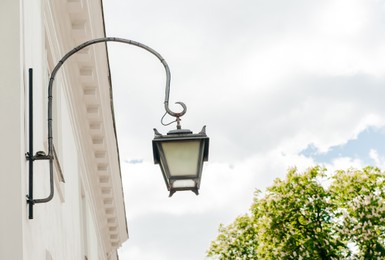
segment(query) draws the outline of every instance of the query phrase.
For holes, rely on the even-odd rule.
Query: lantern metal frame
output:
[[[154,163],[159,164],[168,190],[170,191],[169,197],[171,197],[175,192],[180,191],[184,191],[189,190],[193,192],[198,196],[199,192],[203,166],[203,162],[208,161],[209,147],[209,138],[206,134],[206,126],[204,126],[200,132],[194,135],[191,130],[181,129],[173,130],[164,135],[161,134],[154,128],[155,136],[152,142],[153,147]],[[184,142],[195,141],[199,141],[199,151],[197,165],[197,170],[196,174],[192,175],[174,175],[170,173],[169,163],[167,162],[167,158],[161,144],[172,142],[180,142],[180,141]],[[173,186],[174,182],[179,181],[184,181],[186,180],[190,180],[194,182],[194,186],[176,187]]]

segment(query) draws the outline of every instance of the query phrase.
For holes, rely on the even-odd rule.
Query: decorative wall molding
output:
[[[95,215],[95,221],[99,229],[101,242],[106,253],[117,249],[128,237],[118,150],[116,138],[113,112],[111,108],[111,84],[109,78],[109,71],[108,56],[105,44],[100,44],[86,48],[69,59],[67,64],[62,68],[62,76],[67,84],[63,84],[64,92],[67,96],[71,111],[75,134],[77,136],[78,152],[84,165],[84,169],[82,178],[85,190],[89,195],[90,204]],[[83,0],[72,0],[62,1],[56,0],[54,1],[45,1],[44,13],[45,17],[46,42],[49,46],[51,61],[47,62],[51,69],[62,56],[77,45],[87,40],[105,36],[101,1]]]

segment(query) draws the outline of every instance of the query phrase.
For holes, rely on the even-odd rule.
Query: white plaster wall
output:
[[[60,151],[62,160],[60,161],[65,180],[65,184],[61,184],[55,175],[55,196],[51,202],[44,204],[36,204],[34,207],[34,220],[26,219],[24,236],[25,254],[29,256],[27,260],[39,260],[43,259],[48,251],[54,260],[83,259],[81,235],[82,230],[81,215],[81,199],[78,156],[68,113],[68,108],[66,102],[62,100],[59,114],[64,129],[61,133],[63,142]],[[41,198],[49,194],[48,171],[42,167],[35,167],[36,177],[34,181],[35,185],[35,198]],[[47,161],[38,163],[47,165]],[[62,200],[60,193],[64,196]]]
[[[0,260],[57,260],[84,259],[85,254],[91,260],[116,259],[116,255],[107,256],[105,243],[110,239],[100,231],[106,228],[103,217],[95,215],[95,195],[83,187],[91,184],[84,177],[94,174],[87,159],[91,157],[79,150],[79,129],[75,129],[74,120],[74,105],[81,105],[70,99],[64,85],[71,81],[67,74],[73,70],[65,70],[57,75],[55,82],[54,105],[54,134],[56,149],[64,177],[65,183],[61,182],[55,171],[55,195],[51,202],[43,204],[34,204],[34,219],[28,219],[28,206],[26,202],[26,196],[28,192],[28,163],[25,158],[25,154],[28,150],[28,69],[33,67],[34,85],[34,152],[41,150],[47,152],[47,89],[49,72],[46,54],[43,7],[49,0],[0,0],[0,121],[0,231]],[[34,199],[45,198],[49,193],[49,180],[48,161],[34,161]],[[87,136],[82,141],[87,142]]]
[[[21,31],[20,1],[10,0],[2,0],[0,3],[0,40],[1,44],[0,53],[0,119],[1,123],[0,132],[0,212],[0,259],[23,259],[22,240],[22,220],[23,216],[25,195],[20,185],[25,181],[24,174],[24,132],[23,117],[24,101],[23,76],[21,68]]]
[[[57,135],[53,137],[61,144],[57,148],[59,160],[65,181],[65,183],[61,183],[55,172],[55,194],[53,200],[46,204],[36,204],[34,207],[34,220],[25,219],[24,241],[25,249],[25,255],[28,255],[28,260],[40,260],[49,255],[56,260],[83,259],[86,254],[89,260],[94,260],[104,259],[104,257],[100,258],[98,235],[95,225],[92,212],[89,207],[88,194],[84,194],[86,214],[82,213],[82,183],[81,179],[83,166],[80,158],[82,158],[77,149],[76,141],[72,124],[69,106],[64,91],[60,90],[63,84],[60,75],[56,80],[55,84],[56,92],[54,103],[59,106],[56,110],[54,124],[58,124]],[[41,198],[46,196],[49,192],[47,162],[35,162],[35,188],[34,192],[35,198]],[[37,135],[42,135],[46,133],[46,129],[38,126],[34,133]],[[36,95],[43,105],[47,102],[42,95]],[[47,90],[45,84],[41,84],[44,86],[42,93]],[[46,142],[43,138],[40,142],[44,143]],[[42,123],[45,127],[47,122]],[[88,241],[84,244],[84,239]],[[87,225],[86,229],[83,225]]]
[[[86,217],[85,215],[86,221],[86,232],[85,236],[87,239],[86,252],[89,260],[90,259],[97,260],[102,259],[106,259],[105,257],[101,257],[103,253],[99,250],[100,246],[100,241],[98,241],[97,237],[97,230],[95,229],[95,225],[94,220],[92,216],[92,212],[90,208],[88,202],[86,205]]]
[[[55,79],[54,88],[54,141],[65,183],[60,182],[57,172],[55,172],[55,194],[53,200],[48,203],[34,205],[34,219],[28,219],[25,201],[19,204],[23,206],[22,220],[19,224],[23,223],[23,238],[20,242],[23,246],[24,258],[3,258],[8,259],[42,260],[51,258],[55,260],[83,259],[86,254],[89,260],[105,259],[98,249],[100,247],[93,215],[86,202],[87,213],[85,217],[82,213],[82,185],[81,176],[84,168],[83,155],[79,153],[71,111],[70,104],[64,86],[68,80],[64,73],[59,73]],[[46,55],[43,16],[43,10],[44,0],[35,0],[33,1],[24,1],[23,7],[24,25],[24,52],[22,70],[26,72],[30,66],[34,69],[34,140],[35,152],[40,150],[47,151],[47,91],[49,72]],[[34,199],[45,198],[49,193],[49,174],[47,161],[34,161]],[[28,193],[26,180],[23,186],[22,196]],[[82,240],[87,237],[87,250]],[[27,136],[27,131],[20,134]],[[86,192],[85,201],[89,199]],[[85,230],[83,224],[88,224]],[[86,230],[87,234],[81,234]],[[21,95],[25,94],[23,89]],[[84,223],[83,217],[87,219]]]

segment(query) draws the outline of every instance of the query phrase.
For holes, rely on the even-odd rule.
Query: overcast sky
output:
[[[161,63],[151,54],[141,49],[117,43],[109,43],[109,49],[117,126],[129,233],[130,237],[120,251],[121,259],[150,260],[203,260],[211,241],[216,237],[219,223],[227,224],[249,209],[255,188],[263,190],[272,184],[275,178],[285,176],[287,168],[296,166],[301,170],[320,163],[331,170],[370,165],[384,166],[385,150],[385,0],[197,0],[193,1],[177,0],[104,0],[105,19],[107,35],[126,38],[144,43],[156,50],[167,60],[172,73],[170,102],[183,101],[188,108],[181,125],[198,133],[204,124],[210,139],[210,156],[203,173],[200,195],[196,196],[191,192],[178,192],[170,199],[159,168],[153,164],[151,143],[154,127],[165,134],[175,126],[163,127],[160,123],[163,110],[165,74]]]

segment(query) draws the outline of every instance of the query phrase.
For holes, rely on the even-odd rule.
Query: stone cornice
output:
[[[69,98],[69,102],[73,116],[74,129],[77,136],[78,148],[84,162],[84,170],[82,178],[85,190],[89,195],[89,201],[95,216],[95,221],[99,230],[102,246],[107,253],[118,248],[128,238],[118,151],[113,114],[111,107],[111,87],[109,77],[108,55],[104,44],[99,44],[87,48],[81,51],[68,61],[69,66],[64,66],[66,86],[65,90]],[[65,53],[84,41],[105,36],[101,2],[89,0],[76,0],[58,1],[46,1],[45,19],[46,35],[49,35],[48,43],[51,49],[51,55],[54,62],[60,59]]]

